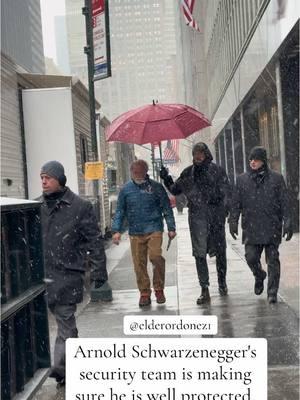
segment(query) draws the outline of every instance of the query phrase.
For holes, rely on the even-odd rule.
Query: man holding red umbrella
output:
[[[216,255],[219,284],[219,291],[221,295],[227,294],[226,277],[226,264],[225,215],[229,207],[226,194],[229,188],[228,179],[224,170],[212,162],[212,157],[205,143],[199,143],[194,147],[193,156],[193,165],[184,170],[175,184],[164,167],[161,172],[161,176],[170,192],[175,195],[184,193],[188,200],[190,230],[192,239],[193,253],[196,259],[197,270],[202,292],[196,303],[202,304],[210,301],[208,271],[206,259],[206,254]],[[135,144],[158,143],[165,140],[186,138],[193,133],[211,125],[210,121],[200,112],[187,105],[181,104],[161,104],[154,101],[151,105],[142,106],[124,113],[115,119],[106,130],[106,140],[111,141],[116,141]],[[160,156],[162,162],[162,154],[160,145]]]
[[[226,274],[227,267],[226,252],[225,225],[225,219],[229,211],[230,206],[229,202],[230,192],[230,187],[227,175],[223,168],[212,162],[213,158],[208,146],[204,143],[200,142],[193,147],[193,164],[182,171],[180,177],[174,182],[167,169],[163,167],[160,174],[168,190],[174,195],[184,194],[188,200],[189,218],[189,224],[192,244],[193,254],[195,258],[198,277],[201,288],[201,294],[196,303],[200,305],[210,302],[209,285],[209,275],[206,257],[207,253],[211,256],[216,256],[216,264],[218,276],[219,292],[221,296],[227,295]]]

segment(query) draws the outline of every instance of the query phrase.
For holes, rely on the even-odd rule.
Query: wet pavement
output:
[[[163,246],[167,262],[166,285],[167,304],[159,305],[153,301],[150,307],[141,310],[138,306],[138,294],[132,265],[128,238],[124,237],[120,246],[111,246],[107,251],[109,278],[113,291],[113,301],[109,303],[89,303],[87,295],[84,303],[78,309],[78,327],[80,337],[123,337],[123,316],[128,315],[218,315],[218,334],[214,337],[265,337],[268,342],[268,400],[299,400],[299,394],[299,236],[295,235],[290,242],[283,242],[280,249],[282,269],[278,304],[268,305],[266,292],[256,297],[253,291],[254,279],[244,260],[243,247],[239,241],[234,241],[227,235],[228,281],[229,295],[221,298],[218,293],[215,259],[209,259],[211,304],[204,306],[196,306],[196,299],[200,293],[194,260],[191,254],[191,247],[187,219],[187,209],[184,214],[177,217],[178,236],[172,243],[169,252],[165,251],[167,239]],[[64,389],[57,390],[53,379],[47,379],[42,387],[33,398],[37,400],[64,399]],[[55,322],[50,317],[50,329],[52,346],[55,336]]]

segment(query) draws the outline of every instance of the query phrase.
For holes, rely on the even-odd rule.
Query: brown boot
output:
[[[201,294],[199,298],[197,300],[197,305],[199,305],[206,304],[210,302],[210,296],[208,287],[202,287],[201,290]]]
[[[164,292],[161,288],[161,290],[155,290],[155,292],[156,300],[158,304],[162,304],[166,302],[166,298],[165,297]]]
[[[151,303],[151,299],[149,294],[142,293],[140,297],[139,304],[140,308],[141,307],[149,306]]]

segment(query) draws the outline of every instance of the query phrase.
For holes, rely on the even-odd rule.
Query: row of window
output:
[[[239,56],[243,50],[243,47],[247,39],[252,33],[252,29],[259,14],[259,10],[267,4],[270,0],[220,0],[214,20],[214,25],[212,31],[208,48],[207,59],[207,69],[209,73],[209,83],[210,103],[213,111],[217,103],[235,64]]]

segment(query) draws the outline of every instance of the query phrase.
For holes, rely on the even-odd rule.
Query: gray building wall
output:
[[[56,57],[57,65],[64,75],[70,75],[69,57],[68,48],[67,35],[66,24],[66,20],[65,16],[55,16],[54,20],[55,26],[55,33],[56,53]]]
[[[178,52],[181,50],[182,54],[183,70],[183,79],[182,86],[184,89],[183,98],[183,102],[193,107],[207,116],[209,111],[208,106],[208,85],[206,71],[207,66],[204,46],[205,42],[204,29],[204,24],[207,17],[206,9],[207,5],[207,0],[202,0],[195,2],[193,14],[200,30],[200,32],[186,25],[181,8],[178,6],[179,24],[180,34],[178,38],[177,46],[179,47]],[[185,167],[191,164],[192,156],[192,148],[194,144],[200,141],[206,142],[212,151],[213,149],[212,143],[210,139],[210,128],[206,128],[188,137],[187,141],[180,141],[180,150],[181,166]],[[210,3],[214,3],[218,0],[214,0]]]
[[[28,0],[24,1],[16,0],[1,0],[1,46],[2,52],[8,56],[18,65],[24,68],[27,72],[38,73],[45,73],[42,31],[41,17],[40,0]]]
[[[69,58],[69,63],[71,74],[76,75],[85,83],[88,83],[87,57],[84,53],[84,46],[86,46],[86,41],[85,18],[82,13],[82,7],[85,5],[83,0],[65,0],[66,10],[66,22],[67,38]]]
[[[82,137],[86,138],[88,162],[92,160],[92,147],[91,143],[90,126],[89,104],[87,94],[81,91],[77,90],[76,85],[72,89],[72,101],[74,124],[74,131],[76,147],[77,165],[77,169],[79,189],[79,193],[83,195],[87,194],[87,189],[90,189],[92,195],[91,188],[86,188],[86,181],[84,177],[84,172],[82,166],[81,149],[80,138]]]
[[[16,71],[16,65],[2,53],[1,56],[1,196],[17,198],[25,198],[24,162],[23,141],[21,133],[20,112],[18,92],[18,84]]]
[[[126,111],[144,104],[152,104],[152,98],[162,103],[175,103],[179,101],[178,86],[183,84],[178,74],[178,64],[182,59],[177,54],[177,40],[176,29],[177,3],[169,0],[160,1],[152,0],[139,1],[131,0],[122,1],[110,0],[109,5],[112,72],[112,78],[110,78],[95,82],[95,96],[101,103],[103,113],[111,120]],[[86,45],[85,37],[85,22],[81,12],[83,0],[66,0],[66,15],[71,73],[78,75],[85,83],[87,79],[87,61],[82,49]],[[139,148],[142,157],[150,162],[150,152]],[[132,151],[131,147],[123,146],[123,150]],[[125,159],[132,159],[132,155]]]
[[[177,102],[177,84],[180,84],[176,71],[177,56],[176,51],[175,18],[175,2],[148,0],[138,2],[133,0],[122,2],[110,0],[111,54],[113,79],[107,79],[96,83],[96,94],[102,95],[105,100],[105,105],[102,101],[105,112],[111,119],[132,108],[145,104],[151,104],[153,98],[161,103],[168,102]]]
[[[10,197],[21,198],[25,198],[27,194],[26,190],[27,182],[24,144],[24,134],[22,130],[22,117],[21,106],[19,98],[19,81],[16,71],[24,70],[33,73],[45,73],[45,66],[44,59],[40,4],[40,0],[1,0],[1,195]]]
[[[109,119],[113,119],[123,112],[143,104],[151,103],[153,98],[161,102],[177,102],[177,69],[175,23],[175,2],[167,0],[163,1],[147,0],[139,2],[132,0],[122,2],[115,0],[109,0],[112,75],[113,79],[107,79],[95,82],[95,91],[97,100],[106,99],[101,101],[104,112]],[[71,73],[78,75],[83,82],[87,82],[87,63],[83,48],[86,44],[85,33],[85,21],[81,11],[83,0],[66,0],[66,14],[69,54]]]
[[[199,0],[194,16],[196,20],[201,20],[201,12],[205,14],[203,29],[204,48],[200,39],[195,43],[190,36],[185,38],[186,51],[192,53],[197,51],[196,47],[202,47],[207,64],[206,73],[208,108],[208,116],[213,123],[210,130],[211,140],[215,145],[217,161],[225,168],[233,184],[237,176],[248,169],[248,155],[251,148],[256,145],[263,145],[267,149],[270,167],[282,173],[286,180],[291,200],[291,209],[295,223],[295,229],[298,229],[299,213],[299,127],[298,123],[299,109],[299,86],[298,82],[299,58],[299,2],[295,0],[284,1],[270,0],[248,0],[244,1],[212,0]],[[200,84],[194,83],[192,75],[186,74],[188,97],[193,98]],[[192,57],[190,62],[198,64],[198,60]]]

